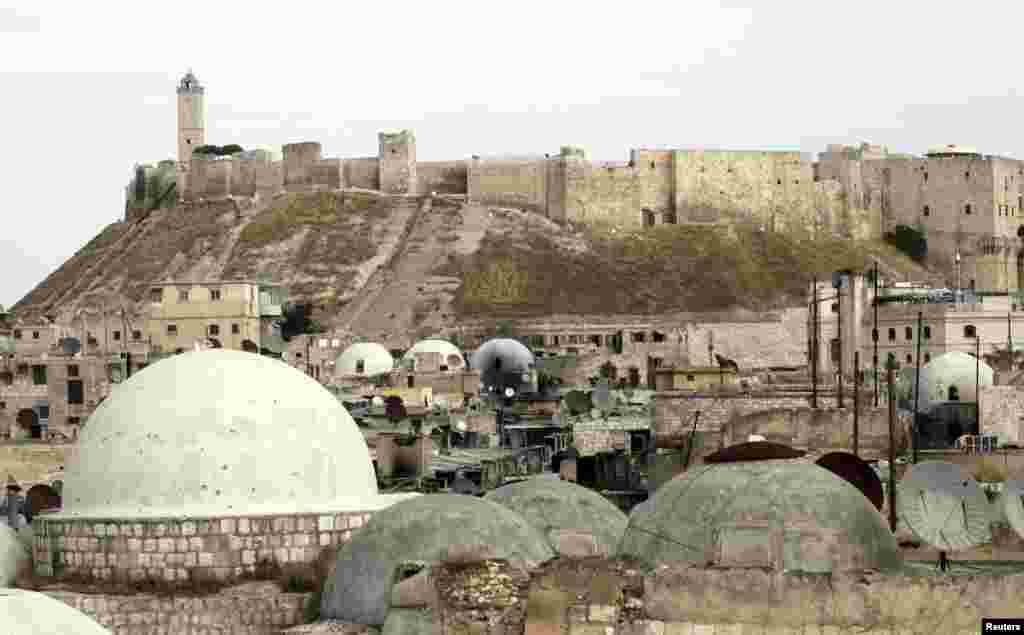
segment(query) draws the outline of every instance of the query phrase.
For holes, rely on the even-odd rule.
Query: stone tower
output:
[[[204,90],[190,69],[180,82],[177,89],[178,119],[178,162],[189,162],[193,149],[205,143]]]
[[[379,133],[379,173],[380,191],[395,194],[417,194],[416,155],[415,136],[411,130],[404,130],[396,133]]]

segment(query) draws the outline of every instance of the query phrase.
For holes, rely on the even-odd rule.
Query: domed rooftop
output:
[[[923,411],[950,400],[950,388],[955,388],[961,402],[972,402],[976,400],[976,371],[978,375],[977,379],[981,386],[991,386],[994,381],[994,370],[982,360],[978,361],[973,355],[953,350],[934,359],[921,369],[921,389],[920,409]]]
[[[358,342],[349,346],[336,358],[335,373],[340,376],[363,376],[370,377],[391,372],[394,368],[394,360],[389,351],[380,344],[368,342]]]
[[[370,625],[384,624],[396,568],[403,561],[415,560],[429,562],[438,562],[448,547],[454,545],[487,545],[493,547],[496,558],[518,559],[541,562],[551,559],[555,554],[542,534],[522,516],[496,503],[470,496],[443,494],[421,496],[395,505],[373,515],[367,525],[339,550],[334,569],[323,588],[321,613],[323,618]]]
[[[4,635],[110,635],[111,632],[83,613],[60,601],[43,594],[19,589],[0,589],[0,616],[3,616]]]
[[[610,501],[593,490],[556,478],[533,478],[492,490],[484,498],[502,505],[521,515],[545,534],[554,548],[559,549],[556,533],[561,530],[589,534],[593,537],[599,552],[609,556],[614,555],[628,524],[628,517]]]
[[[526,372],[532,369],[535,363],[535,358],[531,351],[521,343],[515,340],[506,338],[495,338],[487,341],[474,352],[471,361],[471,367],[481,372],[481,381],[487,386],[500,385],[501,376],[505,374]]]
[[[714,560],[722,566],[763,566],[781,557],[786,570],[821,572],[846,569],[891,569],[901,566],[896,540],[885,525],[883,518],[854,486],[816,464],[782,461],[717,464],[691,469],[660,488],[650,500],[635,509],[617,554],[650,563],[671,562],[705,563],[715,539]],[[776,553],[773,534],[780,529],[783,534],[783,554]],[[833,542],[838,552],[820,548]]]
[[[5,524],[0,524],[0,588],[11,586],[20,572],[31,566],[30,555],[28,550],[16,532]]]
[[[462,353],[459,348],[447,340],[439,339],[425,339],[418,342],[404,354],[402,360],[406,363],[414,362],[416,353],[438,353],[449,370],[462,370],[465,366],[465,361]]]
[[[268,357],[234,350],[216,349],[179,354],[155,363],[118,386],[90,417],[64,475],[63,510],[51,516],[103,518],[258,513],[370,510],[396,502],[392,497],[380,497],[365,438],[340,402],[312,378],[282,362]]]

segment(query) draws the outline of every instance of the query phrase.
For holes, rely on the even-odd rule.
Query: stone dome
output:
[[[522,516],[496,503],[470,496],[446,494],[423,495],[394,505],[373,515],[365,527],[339,549],[334,568],[323,588],[321,611],[322,618],[371,625],[383,625],[397,566],[405,561],[438,562],[451,545],[486,545],[494,548],[494,557],[541,562],[551,559],[555,554],[542,534]]]
[[[16,531],[5,524],[0,524],[0,588],[11,586],[19,573],[31,567],[30,552]]]
[[[956,387],[960,402],[976,402],[976,377],[981,386],[992,386],[994,381],[994,370],[982,360],[978,361],[974,356],[963,352],[953,351],[944,354],[934,359],[921,369],[920,389],[921,393],[920,408],[923,412],[936,405],[949,401],[950,387]],[[911,398],[913,398],[913,383],[911,383]]]
[[[558,536],[559,532],[592,536],[598,555],[614,556],[628,523],[628,516],[607,499],[593,490],[556,478],[533,478],[492,490],[484,498],[502,505],[521,515],[545,534],[554,549],[562,552]]]
[[[481,372],[481,380],[485,386],[499,386],[502,382],[502,377],[512,374],[528,372],[534,368],[535,362],[534,356],[528,348],[516,340],[505,338],[495,338],[487,341],[474,352],[471,361],[471,367]]]
[[[661,487],[650,500],[635,508],[617,555],[634,558],[652,565],[663,562],[685,562],[702,565],[710,558],[720,566],[769,566],[781,559],[783,569],[820,573],[841,570],[899,568],[901,560],[895,538],[885,525],[883,517],[854,486],[825,469],[812,463],[785,461],[764,461],[706,465],[691,469]],[[777,552],[776,536],[781,529],[782,553]]]
[[[85,614],[60,601],[41,593],[18,589],[5,589],[0,589],[0,613],[6,626],[3,632],[7,635],[111,635],[110,631]]]
[[[404,354],[402,360],[406,363],[412,363],[415,359],[416,353],[438,353],[449,370],[462,370],[465,366],[465,360],[462,353],[459,348],[447,340],[437,339],[425,339],[418,342]]]
[[[376,479],[365,439],[343,405],[314,379],[278,360],[256,354],[224,349],[183,353],[155,363],[118,385],[93,413],[66,468],[62,510],[50,516],[103,518],[261,513],[291,513],[374,509],[379,500]]]
[[[336,358],[335,373],[340,376],[363,376],[370,377],[391,372],[394,368],[394,360],[389,351],[380,344],[367,342],[359,342],[349,346]],[[362,361],[362,369],[359,368],[359,361]]]

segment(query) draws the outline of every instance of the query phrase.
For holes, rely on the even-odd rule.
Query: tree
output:
[[[231,155],[245,151],[240,145],[234,144],[229,144],[221,147],[221,156],[227,155]]]
[[[924,260],[927,255],[927,241],[922,231],[906,225],[897,225],[893,231],[885,234],[885,240],[903,252],[915,261],[920,262]]]

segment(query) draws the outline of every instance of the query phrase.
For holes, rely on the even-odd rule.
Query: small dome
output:
[[[886,527],[882,516],[854,486],[813,463],[766,461],[707,465],[687,471],[660,488],[653,497],[633,511],[618,554],[650,563],[677,562],[705,564],[709,552],[721,566],[765,566],[762,559],[782,557],[784,569],[819,573],[845,569],[891,569],[901,566],[896,540]],[[783,554],[775,553],[774,533],[782,529]],[[821,550],[819,545],[831,543],[839,551]]]
[[[404,354],[402,359],[404,363],[410,363],[414,360],[417,353],[438,353],[441,357],[443,364],[447,365],[449,370],[459,370],[465,367],[465,361],[462,353],[459,348],[447,340],[437,339],[426,339],[418,342]]]
[[[225,349],[183,353],[157,362],[123,382],[92,414],[79,439],[76,452],[66,469],[62,510],[53,516],[117,517],[246,513],[288,513],[364,509],[378,498],[376,479],[365,439],[343,405],[314,379],[282,362],[265,356]]]
[[[111,632],[83,613],[60,601],[41,593],[18,589],[0,589],[0,614],[3,618],[5,635],[111,635]]]
[[[496,558],[517,559],[540,562],[547,561],[555,555],[542,534],[522,516],[498,504],[476,497],[446,494],[423,495],[397,504],[373,515],[367,525],[339,550],[334,568],[323,589],[321,612],[323,618],[370,625],[379,625],[384,623],[397,565],[405,561],[438,562],[451,545],[486,545],[493,547]]]
[[[535,362],[534,356],[528,348],[516,340],[504,338],[490,339],[474,352],[471,361],[471,367],[481,372],[481,380],[485,386],[501,386],[503,376],[516,373],[524,373],[533,369]]]
[[[5,524],[0,524],[0,588],[12,586],[19,573],[31,567],[30,555],[28,550],[16,531]]]
[[[394,360],[388,350],[379,344],[367,342],[361,342],[350,345],[336,358],[335,373],[339,376],[363,376],[370,377],[391,372],[394,368]]]
[[[920,409],[925,411],[936,405],[950,400],[951,393],[950,388],[954,388],[960,402],[976,402],[976,381],[982,386],[991,386],[994,382],[994,370],[983,361],[979,361],[973,355],[953,350],[934,359],[921,369],[920,392],[921,390]],[[911,398],[913,398],[913,383],[911,383]]]
[[[604,555],[614,555],[628,524],[628,517],[610,501],[593,490],[556,478],[535,478],[493,489],[484,498],[502,505],[521,515],[545,534],[555,549],[559,548],[555,533],[562,530],[578,533],[588,533],[594,538],[598,551]]]

